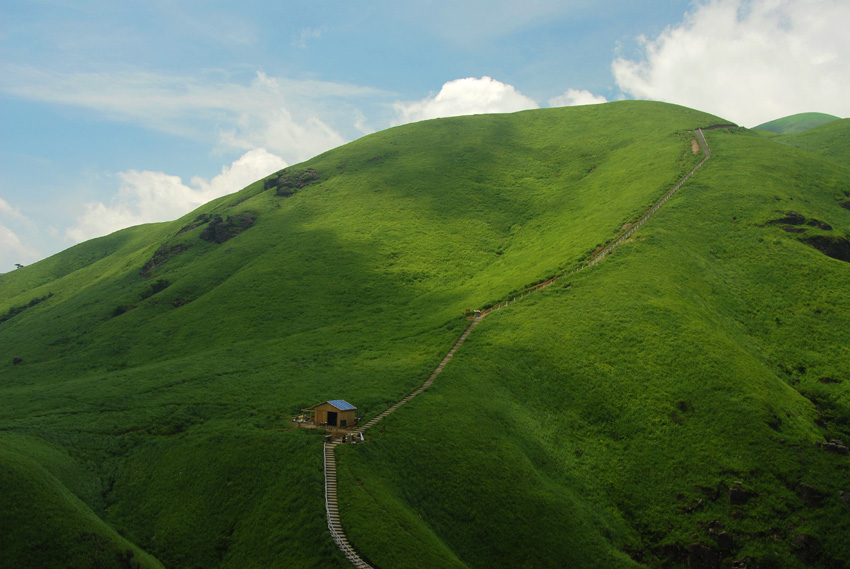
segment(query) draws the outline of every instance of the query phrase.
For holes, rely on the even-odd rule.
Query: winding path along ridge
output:
[[[334,541],[349,561],[359,569],[374,569],[361,558],[348,541],[340,522],[339,506],[337,490],[336,462],[334,452],[335,447],[342,443],[338,440],[330,443],[325,443],[323,447],[326,513],[329,531]],[[522,294],[483,312],[475,318],[425,382],[417,389],[357,429],[352,432],[360,434],[370,428],[429,387],[451,359],[472,331],[490,311],[501,309],[531,293],[547,287],[564,275],[560,275],[531,288]],[[701,129],[696,129],[696,134],[699,145],[704,155],[703,159],[675,185],[636,222],[631,227],[603,249],[594,255],[583,265],[570,274],[575,274],[597,263],[630,237],[636,230],[649,220],[670,197],[679,190],[682,186],[712,155]]]

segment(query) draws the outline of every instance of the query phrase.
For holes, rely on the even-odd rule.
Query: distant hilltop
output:
[[[840,120],[840,117],[824,113],[812,112],[791,115],[786,117],[773,120],[754,127],[756,129],[782,134],[793,134],[805,131],[835,120]]]

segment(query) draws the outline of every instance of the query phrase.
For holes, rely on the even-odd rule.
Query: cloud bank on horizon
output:
[[[596,104],[623,98],[651,99],[689,106],[749,127],[798,112],[815,111],[850,117],[850,64],[850,37],[842,28],[850,19],[850,3],[842,0],[706,0],[692,4],[679,21],[651,37],[641,35],[634,50],[613,43],[608,63],[613,85],[604,93],[595,93],[566,76],[560,94],[533,93],[498,79],[498,73],[463,76],[445,81],[437,92],[416,100],[403,100],[395,90],[358,84],[349,77],[336,82],[255,71],[251,76],[235,76],[219,70],[183,72],[143,70],[129,67],[100,71],[63,66],[47,67],[18,62],[0,62],[0,95],[66,109],[80,109],[102,123],[124,125],[206,147],[211,154],[236,156],[209,180],[193,173],[188,184],[176,175],[150,169],[115,169],[104,177],[113,181],[111,193],[77,201],[63,227],[44,231],[34,208],[23,213],[5,185],[0,187],[0,273],[15,262],[31,262],[59,248],[132,225],[175,219],[208,201],[234,191],[281,168],[378,129],[419,120],[471,114],[512,112],[548,106]],[[551,18],[567,17],[607,0],[588,1],[567,9],[554,2],[542,2],[519,18],[512,2],[500,0],[475,33],[437,27],[430,31],[462,50],[472,51],[490,41],[509,41],[511,34],[534,33]],[[302,27],[289,43],[304,53],[336,32],[331,26]],[[230,45],[251,44],[251,26],[236,26],[237,36],[223,40]],[[510,26],[497,14],[516,14]],[[467,6],[467,19],[457,19],[458,26],[475,16]]]

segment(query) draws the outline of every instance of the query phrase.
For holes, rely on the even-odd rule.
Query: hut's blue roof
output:
[[[356,410],[356,407],[347,402],[343,400],[330,400],[326,402],[336,407],[339,410]]]

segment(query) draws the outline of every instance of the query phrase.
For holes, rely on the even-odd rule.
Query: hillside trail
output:
[[[548,287],[564,276],[575,274],[595,265],[607,256],[617,247],[630,238],[632,234],[650,219],[672,195],[678,191],[686,181],[711,158],[712,154],[701,128],[694,131],[698,143],[704,155],[703,159],[678,181],[662,198],[646,211],[640,219],[628,227],[606,246],[593,254],[587,262],[572,272],[559,275],[531,287],[519,295],[498,304],[477,315],[425,382],[418,388],[352,432],[360,435],[421,393],[430,386],[445,367],[473,330],[490,312],[504,308],[533,293]],[[337,488],[336,463],[334,450],[342,441],[337,440],[323,444],[326,513],[329,531],[334,541],[349,561],[359,569],[375,569],[360,557],[348,541],[341,524]],[[733,125],[717,125],[720,127]],[[704,127],[710,129],[716,127]]]

